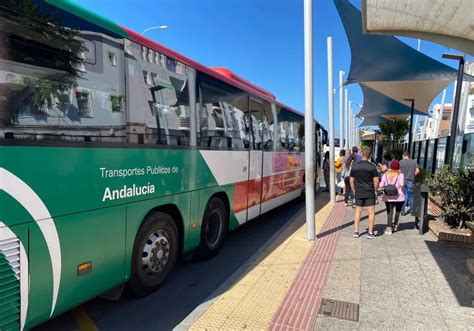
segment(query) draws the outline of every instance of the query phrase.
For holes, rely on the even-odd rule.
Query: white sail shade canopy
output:
[[[422,39],[438,43],[474,55],[474,0],[395,0],[362,0],[362,9],[363,27],[364,33],[375,34],[397,35]]]

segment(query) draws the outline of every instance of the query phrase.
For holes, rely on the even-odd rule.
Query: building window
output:
[[[152,83],[155,87],[156,86],[159,84],[158,75],[155,73],[151,73],[151,77]]]
[[[92,109],[91,104],[91,97],[89,92],[76,92],[76,97],[78,105],[78,109],[80,116],[85,117],[93,117]]]
[[[112,52],[108,52],[108,57],[110,62],[112,66],[117,66],[117,58],[116,54]]]
[[[149,48],[147,56],[147,60],[149,63],[153,63],[154,51],[150,49]]]
[[[141,50],[141,54],[142,60],[146,60],[147,48],[143,46],[142,46]]]
[[[447,115],[443,115],[442,120],[448,120],[448,116]]]
[[[150,85],[151,87],[152,83],[152,78],[151,73],[147,71],[143,71],[144,79],[146,85]]]
[[[160,54],[160,65],[163,67],[165,67],[166,60],[166,56],[162,54]]]
[[[86,51],[85,53],[86,47],[85,42],[82,42],[83,50],[80,52],[78,57],[81,59],[81,62],[78,64],[77,69],[82,72],[86,72],[85,62],[86,60]]]
[[[160,65],[160,54],[157,52],[155,52],[154,57],[154,62],[156,65]]]
[[[112,112],[122,112],[123,110],[123,96],[116,95],[112,95],[110,96],[111,106]]]

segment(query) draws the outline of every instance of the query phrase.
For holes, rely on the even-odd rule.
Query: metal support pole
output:
[[[305,75],[305,148],[305,187],[307,238],[309,240],[315,240],[315,218],[314,195],[314,172],[315,174],[314,163],[315,158],[314,155],[315,148],[314,139],[314,126],[313,103],[314,90],[313,85],[313,45],[312,30],[313,26],[312,13],[312,0],[304,0],[304,53]],[[331,94],[333,92],[331,88]]]
[[[346,89],[344,89],[344,100],[345,98],[344,105],[344,132],[345,142],[344,147],[350,147],[348,140],[348,122],[349,124],[348,118],[349,114],[348,109],[348,90]]]
[[[329,150],[330,156],[329,160],[330,168],[330,203],[336,203],[335,186],[335,170],[334,163],[335,165],[334,134],[334,97],[333,90],[334,86],[333,81],[333,54],[332,41],[332,37],[327,37],[327,49],[328,71],[328,101],[329,123]]]
[[[358,146],[360,145],[358,141],[357,129],[356,124],[356,115],[354,114],[352,114],[352,124],[353,132],[354,146]]]
[[[354,145],[353,134],[352,117],[353,119],[352,106],[352,102],[353,101],[349,100],[348,114],[349,120],[349,131],[348,146],[352,146]]]
[[[413,119],[415,100],[413,99],[405,99],[405,101],[411,101],[411,110],[410,117],[409,136],[409,143],[408,150],[411,156],[412,150],[413,132]]]
[[[444,88],[441,100],[441,103],[439,117],[437,122],[436,131],[434,138],[439,138],[440,134],[441,121],[442,121],[444,111],[446,96],[447,90],[445,89]]]
[[[341,149],[344,145],[343,138],[344,134],[343,133],[344,127],[343,122],[344,124],[343,109],[343,87],[342,89],[343,83],[343,77],[344,73],[341,69],[341,71],[339,71],[339,119],[340,117],[339,124],[339,136],[340,142],[339,146]]]
[[[463,77],[464,71],[464,65],[465,61],[463,56],[459,60],[459,64],[457,81],[454,104],[453,107],[450,137],[447,150],[448,156],[448,165],[452,168],[455,150],[456,135],[458,123],[458,115],[459,111],[461,94]]]

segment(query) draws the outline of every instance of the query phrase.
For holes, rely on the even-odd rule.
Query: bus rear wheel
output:
[[[208,202],[203,218],[201,229],[200,245],[198,251],[198,256],[203,259],[208,259],[217,255],[222,247],[228,227],[228,212],[225,203],[220,198],[214,197]]]
[[[138,233],[135,241],[132,259],[132,264],[131,277],[127,285],[129,294],[135,297],[142,297],[154,291],[159,287],[171,270],[175,263],[177,258],[179,247],[178,231],[175,222],[171,216],[162,212],[154,212],[147,216]]]

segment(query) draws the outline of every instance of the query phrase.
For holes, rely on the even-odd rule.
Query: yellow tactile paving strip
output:
[[[306,233],[306,225],[293,221],[264,253],[250,266],[248,271],[227,291],[219,297],[188,330],[215,330],[219,329],[230,330],[242,329],[259,330],[267,328],[296,276],[302,264],[305,260],[314,242],[310,242],[305,239]],[[333,207],[332,203],[328,203],[316,213],[316,233],[320,232]]]

